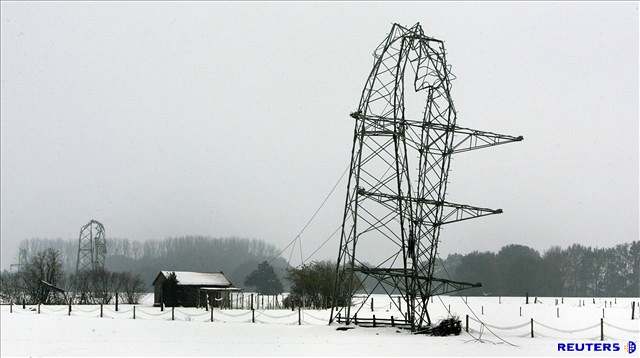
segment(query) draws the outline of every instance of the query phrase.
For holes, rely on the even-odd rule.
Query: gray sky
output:
[[[508,243],[522,243],[540,249],[577,242],[601,247],[638,239],[638,7],[636,3],[490,4],[413,3],[296,4],[218,3],[17,3],[1,2],[1,236],[3,269],[13,260],[18,241],[29,237],[76,238],[80,227],[92,217],[104,222],[108,237],[143,239],[192,234],[262,238],[281,247],[301,228],[348,164],[354,122],[347,114],[356,109],[364,82],[372,65],[371,53],[395,21],[409,26],[420,21],[426,33],[445,40],[454,73],[453,94],[461,126],[525,136],[525,142],[458,155],[453,159],[449,201],[505,209],[502,215],[449,225],[442,232],[441,253],[495,250]],[[344,205],[345,180],[305,234],[302,248],[309,254],[337,225]],[[335,257],[339,244],[334,240],[318,253],[320,258]]]

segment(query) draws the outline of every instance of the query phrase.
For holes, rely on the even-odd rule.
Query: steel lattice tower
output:
[[[100,269],[104,269],[106,250],[106,246],[105,231],[103,225],[99,222],[92,219],[80,229],[77,259],[76,273],[83,271],[88,271]]]
[[[330,324],[339,314],[348,324],[363,306],[351,306],[351,299],[357,290],[364,290],[368,297],[374,290],[381,288],[390,295],[399,294],[402,298],[402,304],[392,299],[397,308],[406,314],[413,331],[432,324],[426,309],[431,296],[453,292],[481,285],[448,280],[433,277],[441,225],[499,213],[503,211],[446,202],[447,181],[451,156],[458,153],[522,140],[523,138],[464,128],[456,125],[456,112],[450,91],[452,75],[448,65],[443,41],[425,36],[419,23],[409,28],[394,23],[389,34],[374,52],[374,65],[365,84],[357,111],[351,114],[355,121],[353,145],[336,272],[336,279]],[[405,78],[413,82],[413,89],[423,96],[420,100],[421,118],[405,117]],[[370,255],[358,254],[368,246],[381,258],[373,259]],[[374,282],[366,287],[356,287],[359,281]],[[407,67],[411,72],[411,77],[404,77]]]

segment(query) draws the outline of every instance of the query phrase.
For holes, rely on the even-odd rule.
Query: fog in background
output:
[[[185,235],[236,236],[262,239],[279,247],[286,245],[303,226],[347,166],[350,156],[354,121],[347,115],[357,108],[361,91],[372,65],[372,52],[395,22],[409,26],[419,21],[427,34],[446,40],[448,60],[457,78],[452,89],[460,126],[525,136],[524,142],[457,155],[452,159],[448,201],[504,209],[504,214],[445,226],[442,233],[441,253],[495,250],[508,243],[526,244],[539,250],[576,243],[600,247],[638,240],[638,5],[634,3],[490,4],[410,3],[297,4],[229,3],[17,3],[1,2],[1,266],[6,269],[15,258],[19,241],[28,238],[73,238],[90,218],[103,222],[108,236],[141,240]],[[344,179],[302,238],[306,257],[337,227],[342,214],[346,184]],[[316,254],[317,258],[335,258],[339,246],[335,238]]]

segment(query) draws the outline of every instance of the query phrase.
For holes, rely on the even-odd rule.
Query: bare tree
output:
[[[130,272],[119,273],[120,280],[120,284],[119,286],[125,300],[125,303],[130,304],[137,304],[143,292],[144,292],[145,286],[143,281],[139,274],[134,274]]]
[[[18,302],[21,298],[23,294],[23,290],[22,283],[20,276],[18,272],[10,272],[5,270],[0,273],[0,299],[3,303],[12,302]]]
[[[50,303],[51,287],[42,284],[42,280],[52,285],[58,285],[62,280],[63,276],[61,253],[57,250],[49,248],[37,252],[30,257],[22,273],[25,292],[25,300],[31,303],[41,303],[46,304]]]

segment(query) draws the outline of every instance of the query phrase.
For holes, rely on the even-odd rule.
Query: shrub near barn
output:
[[[336,264],[330,261],[315,261],[297,268],[289,268],[287,278],[292,283],[290,294],[285,300],[285,306],[297,306],[317,308],[330,308],[331,304],[336,276]],[[341,306],[346,303],[347,297],[337,297],[336,305]],[[354,287],[356,290],[362,285],[360,279],[354,275]],[[341,292],[346,292],[346,290],[338,290]]]

